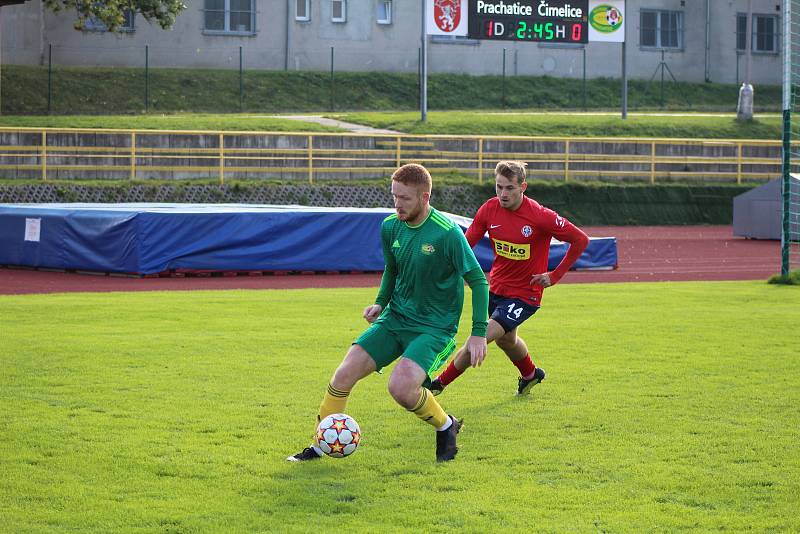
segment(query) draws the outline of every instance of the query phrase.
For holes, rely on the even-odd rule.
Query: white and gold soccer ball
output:
[[[338,413],[329,415],[322,419],[318,426],[315,438],[318,446],[326,455],[335,458],[340,458],[348,456],[355,452],[361,440],[361,432],[358,424],[351,416],[344,414]]]

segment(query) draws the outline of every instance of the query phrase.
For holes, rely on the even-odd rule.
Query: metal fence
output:
[[[547,180],[610,180],[654,183],[662,181],[743,183],[767,181],[781,176],[781,141],[630,138],[412,135],[372,135],[329,133],[313,133],[92,129],[0,128],[0,176],[9,179],[63,180],[68,179],[170,179],[213,178],[224,184],[226,179],[278,179],[307,182],[388,177],[400,165],[411,162],[422,163],[435,174],[454,174],[472,177],[479,183],[492,179],[497,160],[510,159],[528,162],[529,177]]]
[[[281,49],[258,46],[181,46],[120,44],[115,42],[114,46],[43,44],[39,55],[28,48],[5,48],[5,55],[20,56],[19,65],[3,65],[0,104],[3,114],[96,114],[183,111],[219,112],[375,109],[418,109],[420,52],[417,47],[377,52],[348,45],[308,48],[293,53],[294,63],[284,65]],[[451,109],[454,105],[453,92],[461,95],[455,102],[456,107],[509,108],[609,109],[621,106],[621,82],[616,71],[596,70],[601,63],[585,48],[545,49],[548,58],[557,57],[562,71],[540,72],[536,66],[543,62],[542,49],[469,48],[468,60],[479,69],[475,73],[497,78],[493,92],[475,95],[466,84],[434,82],[443,75],[454,75],[451,65],[461,63],[463,48],[446,46],[432,49],[429,61],[429,104],[436,109]],[[701,84],[693,90],[675,80],[662,55],[662,62],[650,57],[639,79],[629,79],[627,102],[630,109],[674,108],[735,110],[737,86],[728,87],[724,97],[710,102]],[[759,86],[758,104],[764,109],[779,109],[780,96],[776,87]],[[377,95],[364,90],[368,77],[378,76],[395,87],[389,94]],[[519,81],[536,76],[536,88]],[[286,92],[305,83],[306,91]],[[552,79],[559,79],[553,88]]]

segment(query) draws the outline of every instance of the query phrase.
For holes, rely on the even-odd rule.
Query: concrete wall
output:
[[[128,133],[52,131],[46,135],[47,179],[73,179],[114,180],[130,178],[132,135]],[[139,131],[135,137],[136,177],[142,179],[214,178],[219,176],[219,135],[215,133],[181,134]],[[225,136],[225,178],[308,180],[308,135],[243,133]],[[395,137],[321,134],[312,136],[313,178],[318,181],[389,177],[396,168]],[[651,175],[651,147],[649,143],[600,139],[571,141],[569,168],[571,181],[602,179],[648,181]],[[658,180],[687,179],[683,173],[696,173],[687,180],[700,182],[735,182],[738,162],[736,146],[677,141],[656,145],[655,158],[670,158],[654,164]],[[546,138],[508,139],[485,137],[483,143],[483,178],[490,181],[496,161],[514,153],[527,162],[531,179],[564,181],[565,142]],[[423,160],[431,172],[458,172],[478,178],[478,138],[414,137],[402,136],[401,163]],[[0,177],[8,179],[37,179],[42,176],[41,159],[42,134],[38,132],[8,130],[0,133],[0,147],[21,147],[11,152],[23,155],[0,156]],[[765,180],[781,172],[780,144],[766,145],[742,141],[742,177],[746,180]],[[602,161],[586,156],[603,155]],[[759,158],[758,163],[747,162],[752,158]],[[184,149],[203,149],[191,153]],[[463,154],[476,154],[471,159]]]
[[[137,16],[135,32],[118,35],[96,32],[79,32],[72,28],[74,17],[69,13],[53,14],[41,8],[41,0],[34,0],[23,5],[1,8],[2,63],[31,65],[45,63],[48,44],[53,44],[55,65],[144,66],[144,45],[149,46],[151,67],[239,68],[239,46],[243,48],[245,69],[329,70],[333,46],[336,71],[386,71],[415,72],[418,68],[420,2],[393,1],[392,24],[383,25],[376,22],[378,0],[348,0],[346,23],[331,22],[331,3],[326,0],[310,0],[310,21],[295,21],[293,0],[258,0],[254,35],[214,35],[203,30],[203,0],[186,0],[187,7],[172,30],[165,31]],[[747,12],[747,0],[627,0],[627,72],[631,79],[660,79],[661,51],[640,46],[640,13],[642,9],[663,9],[683,12],[683,49],[665,51],[664,62],[678,81],[733,83],[744,80],[745,59],[736,52],[736,12]],[[501,74],[503,49],[506,50],[507,74],[583,77],[584,49],[587,77],[620,77],[621,67],[621,45],[614,43],[589,43],[585,48],[532,43],[474,41],[470,43],[444,43],[431,40],[429,48],[429,72],[455,72],[471,74]],[[759,84],[781,83],[781,59],[779,54],[756,54],[751,61],[751,82]],[[780,32],[780,0],[752,0],[753,13],[777,15]]]
[[[42,58],[44,42],[42,38],[44,23],[41,12],[40,0],[36,0],[20,5],[13,5],[0,8],[0,47],[2,64],[10,64],[32,65],[39,64]]]

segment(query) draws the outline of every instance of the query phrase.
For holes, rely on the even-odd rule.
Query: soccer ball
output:
[[[329,415],[322,419],[318,426],[315,438],[318,446],[326,455],[336,458],[340,458],[351,455],[357,448],[361,439],[361,432],[358,424],[353,418],[345,414],[338,413]]]

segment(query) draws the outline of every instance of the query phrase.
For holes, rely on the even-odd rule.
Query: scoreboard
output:
[[[588,43],[588,0],[469,0],[468,37],[472,39],[563,43]]]

